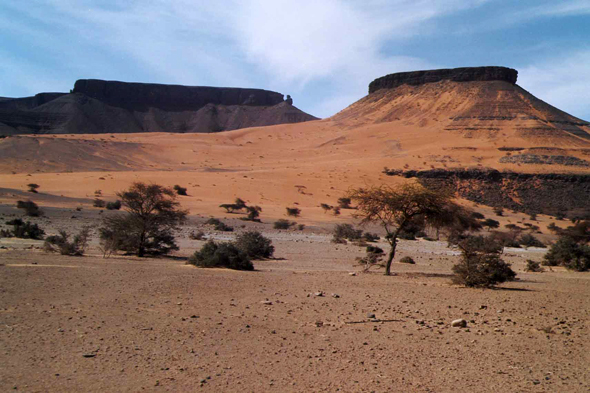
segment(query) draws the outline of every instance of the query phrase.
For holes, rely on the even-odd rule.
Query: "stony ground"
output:
[[[259,227],[274,241],[277,260],[256,261],[254,273],[217,269],[201,269],[185,265],[185,258],[203,243],[188,239],[189,227],[180,234],[181,251],[175,259],[141,259],[130,257],[101,258],[94,242],[88,256],[77,258],[43,254],[39,242],[0,238],[0,286],[0,389],[37,392],[68,391],[383,391],[558,392],[584,392],[590,390],[590,340],[590,275],[557,270],[534,274],[523,272],[525,259],[541,260],[543,250],[507,250],[505,256],[517,271],[519,280],[495,290],[469,289],[450,285],[451,266],[459,257],[442,242],[402,241],[397,259],[410,254],[417,265],[394,263],[395,276],[385,277],[380,272],[362,273],[354,260],[363,250],[353,245],[334,245],[323,228],[308,228],[303,231],[278,232],[265,225]],[[69,212],[46,220],[57,227],[71,220]],[[450,327],[451,321],[461,317],[469,322],[465,329]],[[214,237],[227,238],[233,235],[209,232]]]

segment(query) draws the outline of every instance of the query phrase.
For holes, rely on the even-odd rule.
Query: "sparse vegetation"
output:
[[[226,232],[230,232],[234,230],[234,228],[228,225],[216,218],[210,218],[204,223],[208,225],[213,225],[215,230],[220,231]]]
[[[88,246],[88,242],[90,235],[90,227],[84,227],[79,233],[75,235],[72,241],[69,241],[69,235],[65,230],[60,230],[58,235],[47,236],[44,245],[44,250],[48,252],[58,252],[62,255],[77,256],[83,256]]]
[[[26,186],[30,189],[28,189],[28,192],[34,193],[38,193],[37,189],[40,188],[40,185],[33,183],[31,183]]]
[[[301,213],[301,209],[300,209],[296,207],[287,207],[286,210],[288,216],[297,217],[299,217]]]
[[[247,220],[254,221],[260,221],[258,218],[262,209],[260,206],[247,206],[245,207],[248,213],[247,216]]]
[[[4,230],[0,231],[0,237],[14,237],[18,238],[27,239],[39,240],[43,239],[45,232],[36,224],[24,221],[20,219],[15,219],[6,222],[7,225],[11,225],[13,226],[12,230]]]
[[[275,221],[273,226],[275,230],[276,229],[283,230],[288,229],[297,224],[296,222],[292,222],[288,220],[284,219],[280,219],[276,221]]]
[[[579,243],[573,238],[569,236],[561,236],[550,248],[544,257],[543,264],[550,266],[563,266],[569,269],[577,271],[586,271],[590,270],[590,248],[588,245]]]
[[[338,206],[342,209],[352,209],[351,204],[351,198],[347,197],[342,197],[338,199]]]
[[[221,204],[219,207],[226,209],[227,212],[230,213],[243,210],[247,206],[245,201],[239,198],[236,198],[235,202],[232,204]]]
[[[354,241],[360,240],[362,236],[363,231],[355,228],[350,224],[338,224],[334,227],[333,234],[333,243],[345,243],[345,240]]]
[[[106,205],[106,209],[109,210],[121,210],[119,209],[123,206],[122,205],[120,200],[116,200],[115,202],[107,202]]]
[[[179,185],[174,185],[173,189],[176,191],[177,195],[186,196],[187,196],[187,188],[183,187],[182,187]]]
[[[544,244],[532,234],[523,234],[519,239],[518,241],[520,245],[526,248],[530,247],[534,247],[545,248],[545,244]]]
[[[391,275],[391,264],[395,255],[399,234],[414,220],[421,216],[425,221],[434,223],[438,226],[452,225],[455,221],[454,214],[449,214],[452,209],[453,204],[448,195],[427,189],[417,184],[407,184],[395,189],[383,186],[366,189],[360,189],[352,190],[350,194],[351,199],[357,202],[357,212],[355,216],[362,219],[362,223],[376,222],[382,225],[387,234],[386,238],[391,247],[386,263],[385,275]]]
[[[333,206],[330,205],[325,203],[321,203],[320,207],[324,210],[324,214],[325,213],[328,211],[332,210]]]
[[[189,239],[194,240],[201,240],[205,239],[205,234],[203,231],[199,231],[197,232],[191,232],[189,235]]]
[[[493,210],[496,215],[499,216],[503,216],[504,212],[503,208],[501,207],[495,207]]]
[[[218,267],[224,267],[239,270],[253,270],[254,266],[245,252],[241,250],[232,242],[225,242],[217,243],[211,240],[210,240],[198,251],[197,251],[189,258],[188,263],[200,267],[205,267],[209,268]]]
[[[147,255],[157,255],[166,254],[178,248],[172,231],[183,223],[188,212],[180,209],[180,205],[176,200],[176,191],[156,184],[134,183],[128,190],[117,193],[126,212],[110,217],[106,217],[100,230],[100,238],[105,244],[110,242],[115,249],[135,254],[140,257]]]
[[[544,269],[539,262],[528,259],[526,262],[526,264],[525,271],[530,272],[542,272],[545,270]]]
[[[400,259],[400,263],[412,264],[416,264],[415,263],[414,259],[409,256],[405,256]]]
[[[17,201],[17,208],[22,209],[24,210],[26,215],[32,217],[38,217],[43,215],[44,213],[43,212],[38,206],[35,202],[28,200],[26,201]]]
[[[511,265],[502,260],[501,256],[503,248],[501,244],[490,237],[476,236],[470,236],[456,244],[461,252],[461,261],[452,268],[454,274],[453,283],[463,285],[470,287],[491,287],[503,282],[513,280],[517,274],[511,269]]]
[[[247,256],[252,259],[271,258],[274,253],[274,247],[271,240],[265,237],[259,231],[248,231],[236,236],[235,245],[247,255]]]
[[[489,232],[492,228],[493,229],[499,228],[500,224],[498,221],[490,218],[488,218],[481,222],[481,225],[486,228],[487,228]]]
[[[106,202],[104,200],[97,198],[95,198],[93,202],[93,206],[99,208],[104,208],[106,206]]]

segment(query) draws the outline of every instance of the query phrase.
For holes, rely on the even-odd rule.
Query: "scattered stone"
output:
[[[357,275],[356,272],[350,272],[349,275],[352,276],[356,276]]]
[[[333,292],[332,297],[336,298],[340,298],[340,295],[339,295],[335,293],[334,294]]]
[[[267,301],[261,301],[262,304],[267,305],[271,305],[273,304],[272,301],[271,301],[265,300]]]
[[[373,313],[368,313],[367,316],[367,318],[371,319],[375,319],[376,317],[377,316]]]
[[[94,353],[86,353],[88,354],[83,354],[83,357],[86,358],[91,358],[96,357],[96,354]]]
[[[457,327],[464,328],[467,326],[467,321],[463,319],[456,319],[451,322],[451,326],[453,327]]]
[[[315,293],[314,292],[314,296],[319,297],[323,297],[325,295],[323,291],[320,291]]]

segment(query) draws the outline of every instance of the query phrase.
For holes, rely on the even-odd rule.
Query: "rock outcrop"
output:
[[[401,176],[407,178],[415,178],[428,188],[452,190],[458,196],[485,205],[532,213],[554,214],[561,213],[569,213],[572,217],[577,213],[587,211],[590,198],[590,174],[544,173],[520,173],[509,171],[499,171],[494,169],[475,168],[471,169],[436,169],[419,171],[413,170],[385,170],[384,173],[391,176]]]
[[[196,111],[208,104],[231,106],[237,105],[260,106],[272,106],[284,102],[283,94],[260,89],[249,89],[235,88],[173,85],[122,82],[88,79],[76,81],[73,92],[93,98],[109,105],[133,111],[146,111],[153,107],[165,111],[177,112],[184,111]]]
[[[292,105],[292,99],[284,100],[281,93],[258,89],[224,88],[136,83],[96,80],[79,80],[71,93],[40,93],[33,97],[0,99],[0,135],[34,134],[99,133],[174,132],[209,133],[250,127],[302,122],[317,119]]]
[[[390,74],[376,79],[369,84],[369,94],[373,93],[381,89],[390,89],[405,85],[415,86],[447,80],[458,82],[487,81],[504,81],[515,85],[517,78],[518,72],[514,69],[504,67],[488,66],[486,67],[470,67],[450,69],[444,69],[417,71]]]

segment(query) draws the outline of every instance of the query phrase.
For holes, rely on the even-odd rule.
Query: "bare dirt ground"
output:
[[[188,239],[188,233],[201,228],[202,218],[194,217],[179,235],[180,251],[175,258],[145,259],[118,256],[103,260],[94,241],[87,257],[65,257],[43,253],[37,241],[0,239],[0,300],[0,389],[33,392],[58,391],[358,391],[580,392],[590,390],[590,340],[590,275],[560,270],[536,274],[522,272],[526,259],[541,260],[544,250],[505,250],[505,257],[517,272],[519,280],[495,290],[469,289],[450,285],[451,267],[459,256],[442,242],[401,241],[396,261],[408,254],[416,260],[416,265],[394,263],[395,276],[385,277],[379,272],[364,274],[354,260],[364,252],[359,246],[330,244],[329,227],[309,227],[302,231],[274,231],[268,223],[255,225],[274,241],[277,260],[255,261],[256,272],[196,268],[185,264],[185,258],[204,243]],[[71,220],[72,211],[54,209],[41,221],[50,233],[61,227],[74,229],[86,223],[98,223],[96,211],[84,210]],[[460,317],[469,321],[466,329],[450,327],[451,321]],[[220,239],[236,235],[207,230],[209,236]]]

